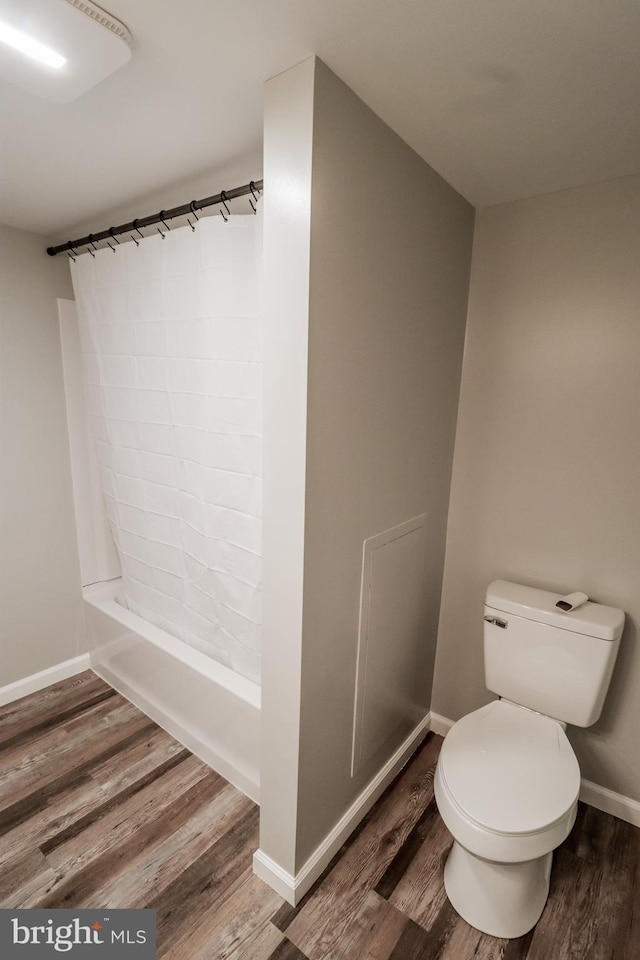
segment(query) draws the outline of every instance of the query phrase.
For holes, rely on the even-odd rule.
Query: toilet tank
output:
[[[562,595],[497,579],[487,589],[484,612],[484,650],[486,687],[500,697],[570,724],[582,727],[589,727],[599,718],[610,681],[624,624],[624,611],[589,601],[565,614],[555,605]]]

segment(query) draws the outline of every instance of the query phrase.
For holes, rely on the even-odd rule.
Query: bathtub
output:
[[[95,583],[83,588],[83,611],[93,670],[108,683],[179,741],[253,800],[259,803],[260,687],[129,611],[117,599],[121,593],[121,579]]]

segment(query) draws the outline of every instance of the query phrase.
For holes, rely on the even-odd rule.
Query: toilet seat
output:
[[[530,833],[545,828],[563,816],[577,798],[580,785],[580,772],[575,755],[563,729],[557,721],[504,701],[495,701],[457,721],[446,738],[440,756],[441,771],[450,793],[467,817],[485,829],[510,834]]]
[[[477,856],[508,862],[517,862],[540,856],[552,850],[566,838],[574,822],[580,785],[580,770],[575,756],[560,722],[504,701],[495,701],[461,719],[452,727],[443,744],[436,772],[436,800],[444,822],[459,842]]]

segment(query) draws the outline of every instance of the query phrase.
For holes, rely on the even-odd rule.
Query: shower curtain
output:
[[[89,419],[96,446],[106,509],[121,564],[126,605],[134,612],[247,677],[260,679],[261,566],[261,352],[260,309],[261,219],[259,215],[202,218],[194,231],[188,226],[132,242],[82,255],[71,265],[80,329]]]

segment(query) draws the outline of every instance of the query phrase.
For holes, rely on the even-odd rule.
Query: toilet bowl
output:
[[[560,722],[500,699],[466,716],[453,726],[443,744],[436,770],[435,797],[442,818],[455,840],[446,865],[444,879],[446,892],[454,908],[469,924],[493,936],[511,938],[523,935],[538,922],[548,895],[552,851],[567,838],[575,820],[580,782],[579,765]]]

